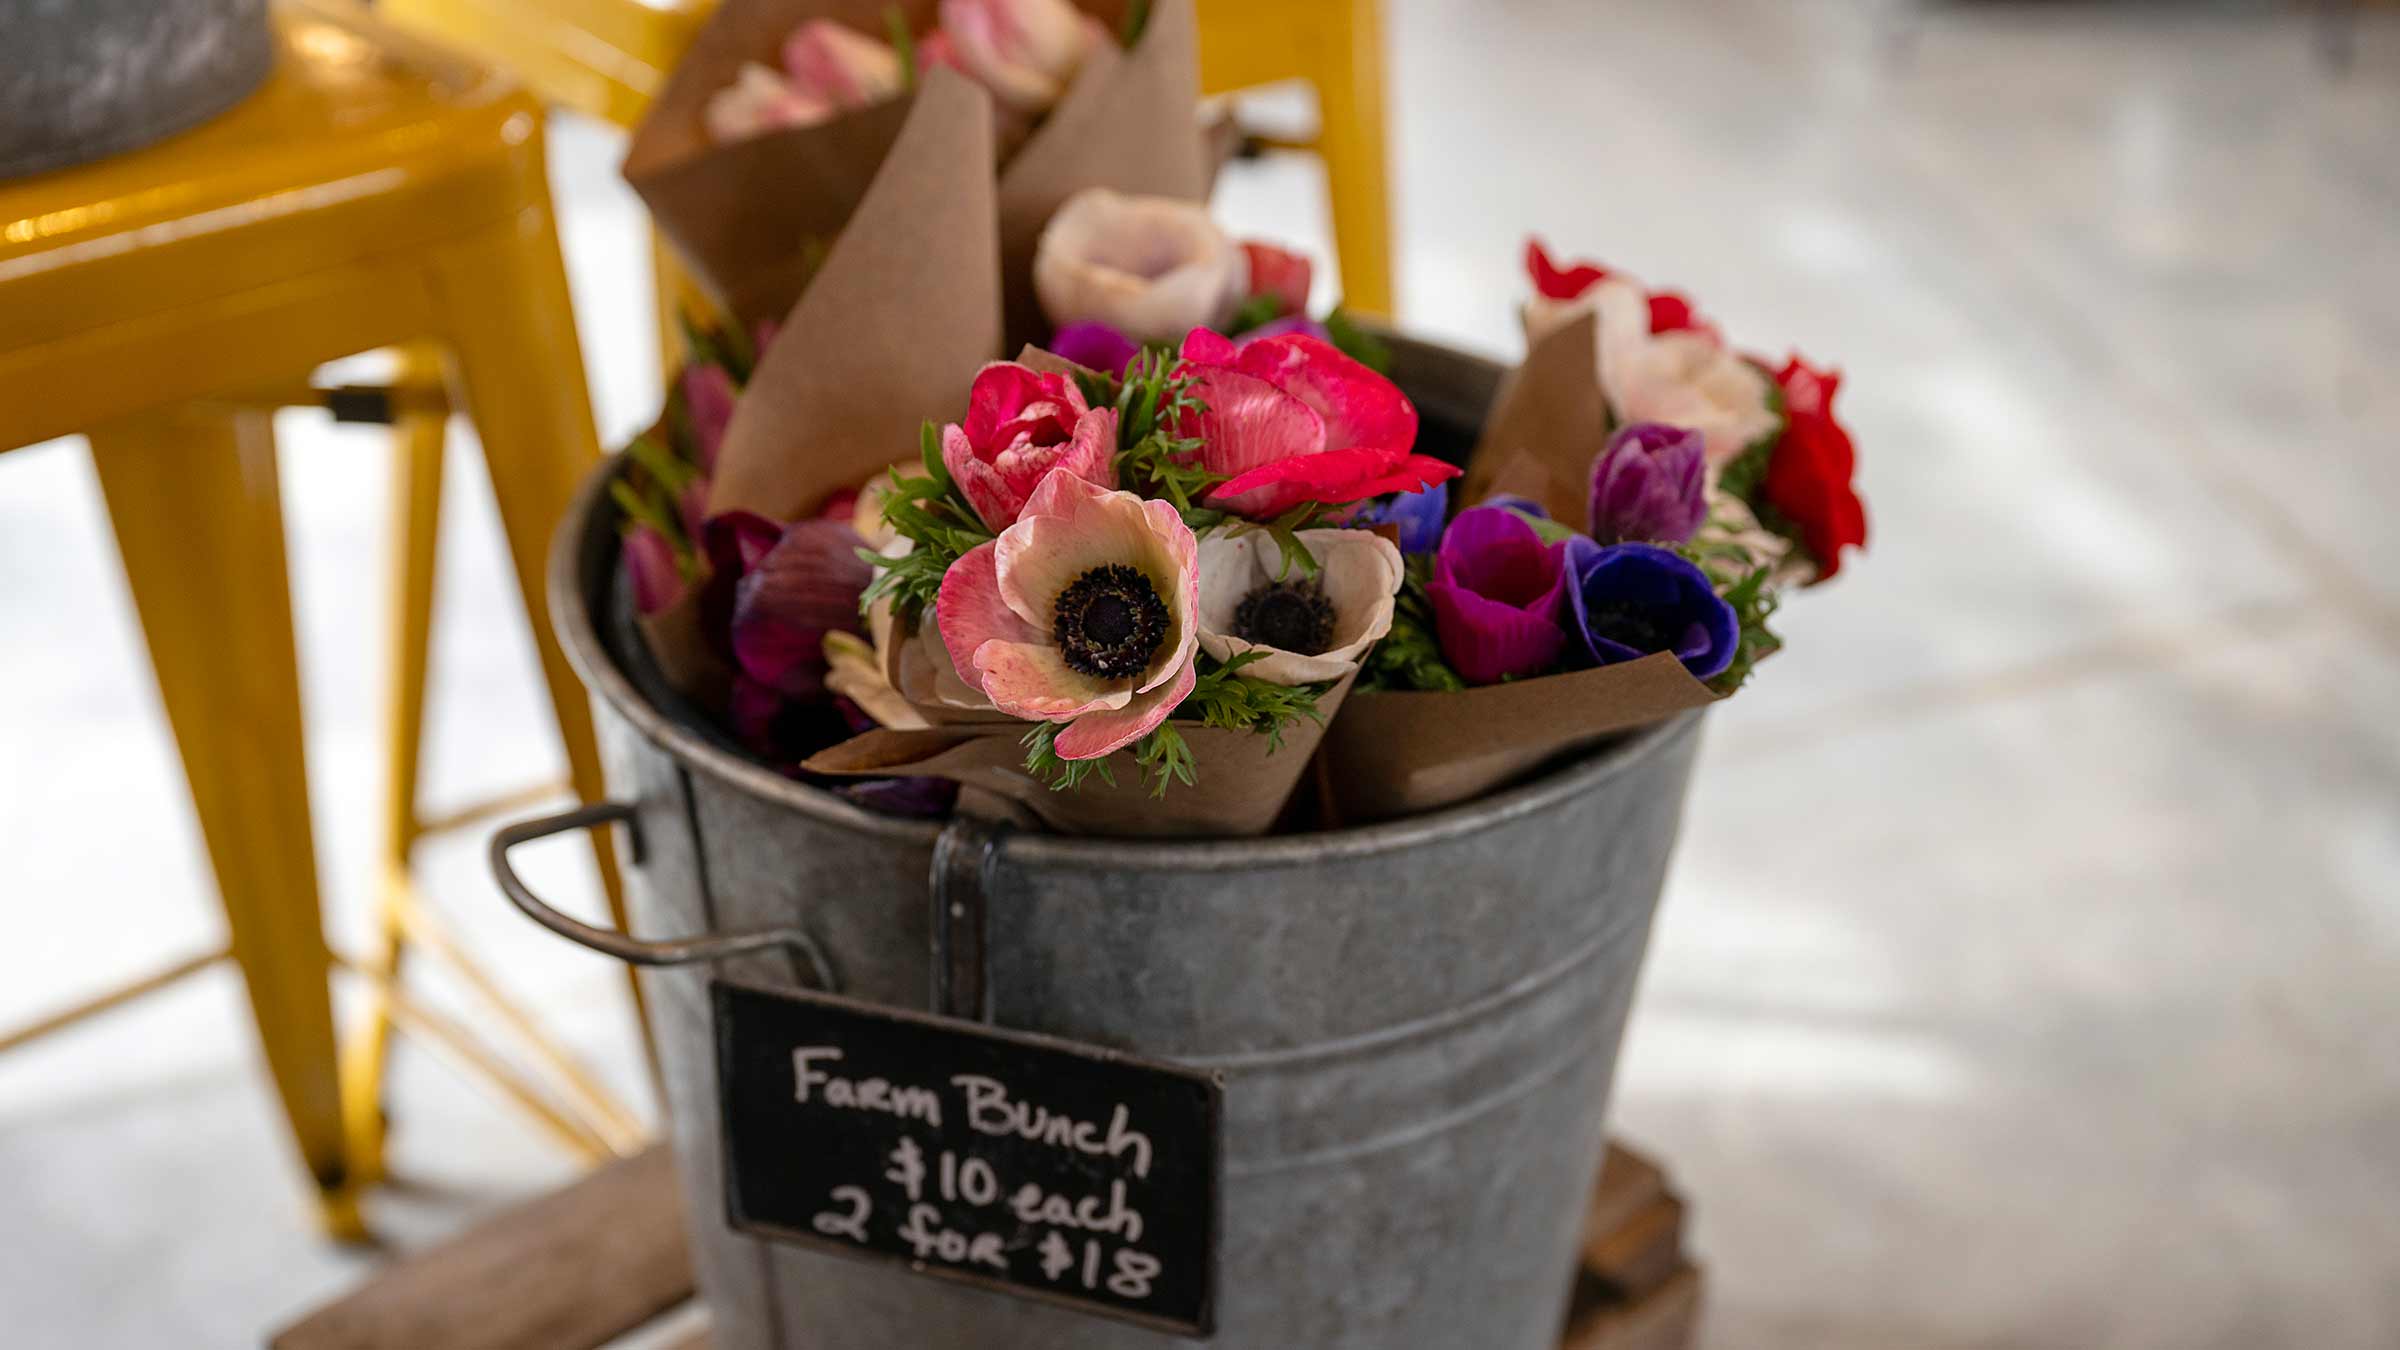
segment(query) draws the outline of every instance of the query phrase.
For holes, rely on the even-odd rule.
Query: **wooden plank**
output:
[[[1662,1171],[1657,1165],[1639,1153],[1611,1139],[1608,1145],[1599,1178],[1585,1222],[1586,1250],[1595,1242],[1619,1230],[1668,1193]]]
[[[1665,1283],[1682,1263],[1681,1241],[1684,1206],[1678,1198],[1667,1192],[1610,1231],[1588,1232],[1582,1251],[1583,1272],[1622,1299],[1637,1299]]]
[[[1700,1315],[1702,1280],[1699,1269],[1685,1263],[1675,1270],[1664,1284],[1632,1303],[1614,1302],[1596,1282],[1584,1281],[1561,1343],[1561,1350],[1686,1350],[1695,1343]]]
[[[399,1260],[355,1291],[279,1333],[270,1344],[279,1350],[584,1350],[635,1328],[690,1298],[693,1286],[672,1157],[665,1147],[614,1163],[571,1186],[516,1207],[448,1242]]]

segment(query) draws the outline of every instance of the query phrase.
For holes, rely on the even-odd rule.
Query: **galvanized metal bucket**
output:
[[[1214,1344],[1247,1350],[1535,1350],[1556,1345],[1620,1041],[1700,736],[1695,713],[1557,766],[1536,780],[1456,809],[1368,828],[1240,841],[1157,843],[1010,834],[977,858],[989,909],[985,996],[996,1023],[1221,1071],[1224,1079],[1223,1211]],[[934,972],[927,894],[933,868],[954,873],[965,830],[874,815],[749,761],[682,708],[648,668],[617,594],[616,533],[601,471],[561,531],[550,594],[561,640],[594,695],[615,803],[512,827],[493,842],[494,866],[518,903],[570,937],[643,965],[686,1193],[692,1247],[717,1346],[755,1350],[1149,1350],[1192,1342],[1060,1308],[756,1239],[727,1227],[706,981],[711,971],[754,984],[816,988],[921,1009]],[[504,854],[525,839],[619,821],[637,938],[590,929],[546,909],[509,871]],[[1489,362],[1395,338],[1395,375],[1421,406],[1430,448],[1456,454],[1470,441],[1499,377]]]
[[[0,0],[0,180],[62,167],[137,148],[213,117],[255,89],[273,66],[274,51],[266,0]]]

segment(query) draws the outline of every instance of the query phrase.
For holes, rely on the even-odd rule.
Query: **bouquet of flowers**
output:
[[[1767,625],[1782,592],[1832,575],[1865,532],[1831,373],[1742,356],[1683,297],[1528,247],[1527,361],[1508,379],[1462,467],[1417,452],[1418,412],[1387,375],[1383,343],[1336,308],[1312,318],[1310,260],[1268,241],[1233,239],[1203,209],[1190,0],[1116,11],[1053,0],[945,0],[876,8],[857,0],[726,0],[638,138],[626,172],[730,307],[722,328],[691,331],[691,362],[617,485],[631,596],[666,677],[767,764],[893,810],[1006,814],[1081,833],[1244,835],[1275,828],[1312,763],[1320,770],[1293,820],[1353,822],[1431,809],[1487,791],[1563,753],[1729,695],[1779,643]]]
[[[954,100],[935,116],[972,124],[981,178],[994,199],[1005,276],[1023,278],[1037,236],[1060,202],[1086,185],[1197,198],[1212,177],[1197,120],[1196,38],[1189,0],[1136,0],[1126,4],[1031,0],[727,0],[713,12],[632,139],[623,172],[715,302],[741,321],[781,318],[801,295],[876,184],[903,197],[908,213],[952,211],[967,182],[946,160],[947,136],[902,137],[926,89],[946,79],[984,91],[973,108]],[[1038,319],[1029,290],[1012,279],[1007,299],[1012,341],[1031,336]]]
[[[1373,819],[1431,809],[1474,796],[1560,753],[1731,694],[1781,642],[1767,626],[1784,590],[1835,575],[1845,549],[1865,544],[1865,512],[1852,486],[1856,455],[1831,406],[1840,378],[1794,356],[1777,365],[1735,351],[1681,294],[1652,290],[1592,262],[1558,267],[1536,240],[1526,254],[1536,293],[1523,309],[1530,354],[1497,399],[1457,495],[1472,504],[1454,512],[1448,484],[1384,504],[1378,518],[1397,524],[1410,564],[1392,633],[1376,652],[1329,753],[1344,818]]]

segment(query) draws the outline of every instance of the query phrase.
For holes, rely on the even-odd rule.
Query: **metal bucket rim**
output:
[[[1427,845],[1537,811],[1634,768],[1694,731],[1704,710],[1694,710],[1603,744],[1525,782],[1449,807],[1393,821],[1302,834],[1226,839],[1136,839],[1014,833],[1001,846],[1013,861],[1090,868],[1208,871],[1318,865],[1330,857],[1366,856]],[[624,465],[614,454],[591,469],[553,539],[546,583],[553,627],[569,662],[593,694],[604,699],[640,734],[687,769],[702,772],[730,787],[834,825],[930,849],[943,824],[877,813],[716,746],[656,706],[633,682],[605,641],[593,616],[606,595],[586,593],[586,578],[604,589],[615,573],[616,543],[610,524],[608,485]],[[602,552],[595,566],[585,566],[596,543]]]

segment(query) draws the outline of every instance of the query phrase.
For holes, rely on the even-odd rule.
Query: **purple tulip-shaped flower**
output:
[[[827,667],[822,643],[827,631],[861,631],[859,596],[871,579],[871,567],[857,556],[862,541],[847,523],[812,518],[793,523],[736,583],[730,622],[731,651],[745,674],[764,685],[798,699],[821,696]]]
[[[1054,355],[1094,371],[1120,377],[1141,349],[1140,345],[1111,325],[1096,321],[1079,321],[1058,328],[1048,347]]]
[[[1416,492],[1398,494],[1374,509],[1368,516],[1368,523],[1393,525],[1399,531],[1399,546],[1404,554],[1433,553],[1439,546],[1443,535],[1450,496],[1449,485],[1446,480]]]
[[[1532,525],[1517,513],[1504,507],[1480,506],[1462,512],[1450,526],[1436,552],[1433,578],[1427,585],[1443,657],[1469,683],[1478,685],[1547,672],[1556,664],[1567,643],[1564,544],[1544,544]]]
[[[1234,338],[1236,348],[1247,346],[1256,341],[1294,334],[1302,334],[1322,341],[1331,342],[1331,334],[1325,325],[1301,313],[1277,318],[1242,332]]]
[[[1700,432],[1658,423],[1633,423],[1614,432],[1594,462],[1590,494],[1590,521],[1592,537],[1601,543],[1632,542],[1684,543],[1690,540],[1706,518],[1705,439]]]
[[[695,443],[694,448],[699,468],[704,476],[713,473],[719,450],[730,422],[738,392],[728,371],[722,367],[710,364],[694,364],[683,369],[681,384],[688,416]]]
[[[664,533],[649,524],[636,524],[624,534],[622,549],[623,562],[637,613],[644,616],[654,615],[673,606],[684,597],[689,585],[677,561],[675,548]]]
[[[1738,617],[1697,566],[1670,550],[1643,543],[1599,544],[1578,535],[1565,543],[1570,622],[1581,648],[1580,656],[1596,666],[1628,661],[1656,652],[1672,652],[1696,678],[1706,679],[1721,673],[1733,660],[1739,641]]]

